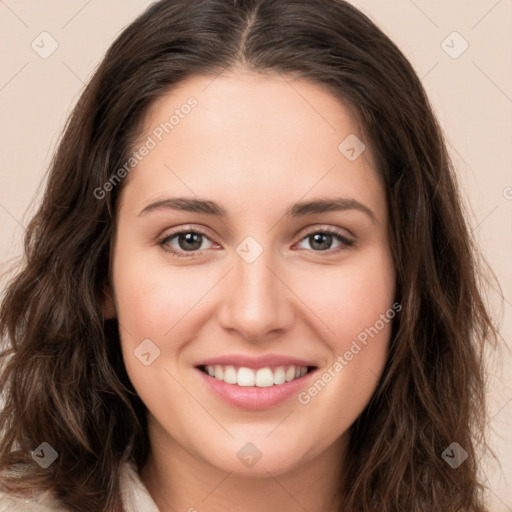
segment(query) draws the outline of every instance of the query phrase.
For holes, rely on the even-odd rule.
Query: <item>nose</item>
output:
[[[294,319],[293,294],[284,276],[279,272],[278,267],[269,255],[269,251],[264,251],[256,260],[251,263],[246,262],[243,258],[236,257],[234,267],[226,277],[225,290],[226,295],[219,312],[219,321],[224,329],[234,332],[249,341],[260,342],[280,336],[293,325]]]

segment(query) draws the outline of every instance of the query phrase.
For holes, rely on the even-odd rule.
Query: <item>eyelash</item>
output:
[[[339,232],[331,228],[325,229],[316,229],[305,234],[299,241],[300,242],[315,234],[326,234],[331,235],[343,245],[335,249],[330,249],[323,251],[312,251],[316,253],[322,253],[330,255],[337,253],[355,245],[354,241],[347,238]],[[188,251],[188,253],[192,256],[185,255],[187,251],[177,251],[169,249],[167,245],[168,242],[180,234],[188,234],[192,233],[201,235],[209,240],[208,235],[200,230],[194,229],[185,229],[184,230],[176,231],[166,235],[158,240],[158,245],[162,247],[163,250],[175,256],[179,257],[192,258],[196,256],[192,255],[199,252],[202,250]]]

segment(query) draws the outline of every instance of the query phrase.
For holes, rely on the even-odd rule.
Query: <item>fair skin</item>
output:
[[[384,189],[373,163],[370,146],[352,162],[337,147],[351,133],[364,141],[364,134],[347,109],[327,91],[306,81],[239,71],[220,75],[190,77],[153,104],[146,117],[140,143],[193,95],[199,103],[132,170],[120,196],[112,260],[114,302],[108,307],[119,320],[123,357],[131,382],[148,409],[148,431],[152,452],[140,476],[162,512],[197,510],[201,512],[232,510],[278,512],[328,512],[336,510],[335,494],[350,427],[370,401],[386,361],[391,326],[389,322],[307,403],[300,403],[297,392],[275,406],[254,410],[226,402],[204,385],[207,378],[195,365],[201,360],[228,354],[293,356],[315,363],[316,370],[301,377],[300,392],[308,391],[365,328],[372,326],[394,304],[395,278],[387,234],[388,218]],[[213,201],[227,211],[224,218],[201,212],[180,211],[163,206],[142,210],[156,201],[180,197]],[[289,217],[284,213],[294,202],[340,198],[352,200],[342,209]],[[147,367],[133,352],[147,338],[161,354]],[[250,264],[236,250],[250,236],[263,250]],[[242,463],[237,454],[249,441],[262,455],[252,467]],[[187,250],[191,242],[170,232],[198,233],[196,248]],[[336,230],[346,242],[321,234],[327,229]]]

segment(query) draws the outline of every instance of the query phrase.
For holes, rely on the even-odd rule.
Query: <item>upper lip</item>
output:
[[[197,363],[196,366],[232,365],[238,367],[259,368],[273,366],[288,366],[292,365],[302,367],[316,367],[315,363],[309,360],[305,360],[290,356],[275,354],[269,354],[261,356],[253,356],[241,354],[224,355],[205,359]]]

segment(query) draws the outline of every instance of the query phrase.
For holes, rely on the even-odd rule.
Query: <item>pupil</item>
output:
[[[322,250],[329,249],[331,241],[332,241],[332,235],[328,234],[325,234],[319,233],[312,236],[314,241],[312,245],[313,249],[316,243],[318,243],[321,247],[316,247]],[[328,241],[321,242],[322,239],[326,239]]]
[[[180,248],[186,250],[190,250],[199,249],[201,245],[201,242],[200,237],[203,235],[196,233],[187,233],[179,236]],[[192,244],[192,246],[188,245],[183,246],[181,243],[184,239],[187,245],[188,244]]]

